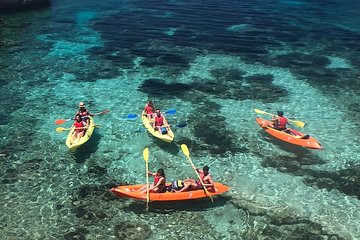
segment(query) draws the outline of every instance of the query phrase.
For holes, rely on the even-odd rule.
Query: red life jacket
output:
[[[288,122],[287,118],[283,117],[279,117],[277,123],[278,121],[277,128],[280,129],[286,129],[287,127],[286,125]]]
[[[162,126],[163,124],[163,119],[164,119],[162,115],[160,117],[156,116],[155,117],[155,126]]]
[[[154,178],[154,186],[159,182],[161,178],[164,178],[161,176],[155,175]],[[160,186],[164,186],[165,184],[165,180],[164,183],[160,184]]]
[[[75,128],[76,133],[77,131],[78,133],[83,131],[82,127],[84,127],[83,122],[81,121],[79,122],[75,121],[74,125],[76,129]],[[79,128],[81,129],[78,129]]]
[[[153,114],[153,108],[147,105],[146,105],[145,109],[144,109],[147,115],[148,114]]]

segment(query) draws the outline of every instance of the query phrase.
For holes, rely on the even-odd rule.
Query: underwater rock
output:
[[[26,9],[37,8],[46,6],[50,5],[50,0],[4,0],[0,1],[0,12],[4,10],[22,10]]]
[[[164,80],[160,79],[146,79],[138,89],[139,91],[147,93],[148,95],[155,96],[162,96],[160,95],[167,96],[176,96],[184,94],[189,91],[193,88],[189,85],[181,83],[166,83]]]
[[[86,239],[84,235],[88,233],[89,231],[87,229],[83,228],[79,228],[72,232],[70,232],[64,235],[65,240],[84,240]]]
[[[151,236],[152,232],[148,225],[146,225],[141,223],[133,222],[123,222],[115,226],[114,233],[118,240],[119,239],[126,239],[130,240],[134,239],[147,239]]]

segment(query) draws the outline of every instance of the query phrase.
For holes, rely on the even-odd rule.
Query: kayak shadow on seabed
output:
[[[100,140],[102,137],[100,134],[95,131],[94,132],[91,138],[85,144],[81,146],[72,153],[75,159],[76,163],[83,163],[89,158],[91,154],[96,152],[97,151]]]
[[[214,202],[211,202],[210,198],[206,198],[194,200],[179,201],[155,202],[149,202],[149,212],[164,213],[184,211],[204,211],[208,209],[222,206],[226,204],[232,198],[229,196],[218,195],[220,196],[213,197]],[[144,213],[146,206],[146,202],[142,201],[133,200],[129,199],[131,202],[129,205],[123,208],[126,211],[137,213]]]

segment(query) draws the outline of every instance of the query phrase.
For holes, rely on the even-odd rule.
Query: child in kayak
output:
[[[73,125],[74,128],[75,126],[75,130],[73,132],[72,137],[72,141],[70,142],[74,143],[75,140],[79,141],[80,138],[84,136],[85,131],[85,127],[87,127],[87,126],[86,122],[82,121],[80,113],[75,116],[75,121]]]
[[[153,104],[152,100],[149,100],[145,106],[144,110],[147,117],[148,117],[149,121],[151,121],[151,119],[152,119],[155,112],[155,108]]]

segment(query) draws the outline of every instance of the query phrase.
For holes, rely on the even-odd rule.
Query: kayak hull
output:
[[[273,126],[271,121],[263,119],[259,117],[256,117],[256,121],[265,131],[266,132],[272,136],[282,141],[295,145],[313,149],[323,149],[323,148],[319,142],[314,138],[310,136],[309,138],[305,139],[300,138],[300,136],[296,136],[286,133],[286,132],[275,129],[271,126]],[[305,135],[301,133],[297,131],[295,131],[298,133],[303,135]],[[288,128],[291,130],[293,129]]]
[[[194,190],[182,192],[176,192],[154,193],[149,193],[150,201],[178,201],[191,200],[205,198],[209,197],[202,188],[201,190]],[[132,185],[120,186],[112,188],[111,191],[115,194],[122,197],[126,197],[145,201],[147,200],[147,196],[146,192],[142,193],[135,191],[137,190],[146,185],[147,184],[139,184],[137,185]],[[209,195],[214,196],[221,194],[231,189],[227,186],[217,182],[214,182],[214,190],[208,189]]]
[[[155,131],[152,125],[152,124],[147,117],[144,111],[143,111],[141,116],[143,124],[149,133],[155,137],[166,142],[171,143],[174,139],[174,134],[170,127],[168,129],[168,133],[166,134],[160,134],[159,131]]]
[[[66,142],[66,146],[71,150],[69,151],[74,151],[79,147],[89,140],[93,133],[95,126],[95,125],[94,121],[92,117],[88,117],[90,118],[90,123],[89,127],[86,131],[85,135],[79,139],[79,141],[72,142],[72,135],[75,129],[73,126],[69,133]]]

